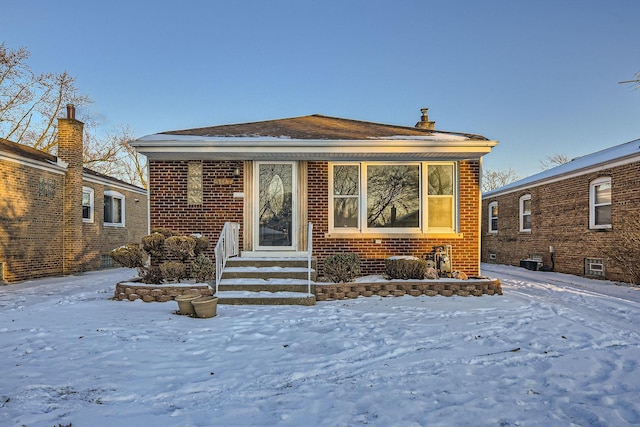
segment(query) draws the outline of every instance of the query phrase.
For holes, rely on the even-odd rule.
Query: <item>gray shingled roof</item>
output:
[[[484,136],[462,133],[421,129],[413,127],[400,126],[331,117],[316,114],[305,116],[239,124],[231,124],[192,129],[160,132],[165,135],[176,135],[226,138],[227,137],[260,137],[287,138],[301,140],[309,139],[314,140],[360,140],[372,138],[384,138],[394,136],[422,137],[430,135],[441,134],[454,135],[479,140],[486,140]]]

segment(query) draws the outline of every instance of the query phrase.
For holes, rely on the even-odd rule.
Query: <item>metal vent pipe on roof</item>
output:
[[[422,113],[420,121],[414,126],[417,128],[432,130],[435,128],[435,122],[433,121],[429,121],[428,116],[428,108],[421,108],[421,113]]]

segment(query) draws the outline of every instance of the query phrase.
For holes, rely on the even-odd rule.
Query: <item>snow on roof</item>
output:
[[[483,197],[495,196],[511,192],[524,187],[531,187],[570,176],[584,174],[596,167],[608,165],[617,161],[640,161],[640,138],[632,141],[612,147],[593,153],[572,159],[571,161],[511,183],[483,194]]]

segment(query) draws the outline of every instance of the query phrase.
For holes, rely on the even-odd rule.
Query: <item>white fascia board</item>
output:
[[[147,195],[147,190],[141,188],[131,184],[116,182],[112,181],[108,179],[99,177],[94,175],[83,173],[83,181],[87,182],[91,182],[113,188],[118,188],[129,191],[137,193],[143,195]]]
[[[59,174],[65,174],[67,170],[67,164],[63,162],[54,163],[48,162],[43,162],[20,156],[15,156],[9,153],[2,153],[0,156],[0,160],[3,160],[19,164],[26,166],[48,171]]]
[[[172,140],[162,139],[158,140],[146,139],[140,139],[130,143],[140,153],[152,157],[153,153],[167,155],[171,153],[196,153],[200,154],[209,153],[238,153],[244,156],[253,152],[258,153],[283,154],[300,153],[328,154],[337,153],[341,154],[350,153],[356,154],[411,153],[427,153],[440,152],[444,154],[465,152],[469,153],[486,154],[496,145],[498,141],[482,140],[444,140],[390,139],[344,140],[311,140],[234,138],[232,139],[206,139]]]

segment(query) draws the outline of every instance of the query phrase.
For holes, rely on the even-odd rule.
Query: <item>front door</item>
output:
[[[255,250],[296,250],[297,244],[296,240],[297,220],[295,213],[297,209],[297,202],[296,173],[295,162],[256,162],[256,169],[254,176],[256,180],[254,188],[257,188],[255,204],[257,208],[255,219],[255,227],[254,246]]]

